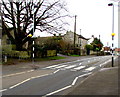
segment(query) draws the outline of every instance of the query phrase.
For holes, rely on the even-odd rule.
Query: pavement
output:
[[[120,82],[118,81],[120,81],[118,75],[119,77],[118,69],[118,65],[120,65],[120,57],[119,55],[118,60],[115,61],[114,67],[111,67],[111,63],[109,63],[103,68],[97,72],[86,78],[84,81],[80,82],[78,86],[72,89],[69,93],[65,94],[66,95],[62,97],[73,97],[73,95],[78,95],[80,97],[91,95],[91,97],[95,97],[94,96],[98,97],[98,95],[104,95],[106,97],[106,96],[108,97],[108,96],[112,97],[110,96],[118,97],[120,96],[119,85]]]

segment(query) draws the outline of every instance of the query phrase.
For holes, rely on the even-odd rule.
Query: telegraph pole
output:
[[[75,15],[75,19],[74,28],[74,54],[75,52],[75,46],[76,34],[76,19],[77,15]]]
[[[80,30],[80,56],[81,54],[81,28]]]

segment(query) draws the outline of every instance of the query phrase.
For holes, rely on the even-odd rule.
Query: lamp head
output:
[[[109,3],[108,6],[113,6],[113,3]]]
[[[29,34],[28,37],[32,37],[32,34]]]

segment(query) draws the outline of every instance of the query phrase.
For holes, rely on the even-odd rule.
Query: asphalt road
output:
[[[70,62],[62,63],[63,64],[58,64],[41,68],[35,71],[36,72],[38,72],[33,76],[28,78],[10,87],[5,87],[8,89],[3,89],[2,93],[4,94],[2,95],[40,95],[44,96],[55,95],[63,95],[64,93],[63,91],[71,89],[73,89],[71,88],[77,86],[77,84],[84,80],[84,79],[100,69],[107,63],[111,61],[111,56],[96,56],[98,57],[87,58]],[[47,72],[49,73],[42,76],[39,76],[39,72],[44,70],[49,71],[54,71],[52,72]],[[23,77],[26,75],[24,74],[21,76]],[[33,77],[36,76],[37,74],[37,77]],[[16,75],[19,76],[21,75]]]

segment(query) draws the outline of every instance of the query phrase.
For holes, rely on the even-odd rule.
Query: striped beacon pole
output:
[[[34,45],[35,43],[33,38],[32,46],[33,44],[32,50],[33,54],[32,52],[32,60],[33,66],[34,64],[34,56],[35,58],[34,49],[35,51]],[[33,36],[34,35],[30,34],[27,36],[32,38]],[[34,66],[32,67],[35,69],[38,69]]]
[[[113,33],[111,34],[112,38],[112,67],[114,67],[114,51],[113,53],[114,49],[114,39],[115,33]]]
[[[33,48],[32,58],[32,62],[34,65],[34,49],[35,51],[34,45],[35,43],[33,38],[33,46],[32,50]]]
[[[113,3],[109,3],[108,6],[112,6],[113,7],[112,10],[112,16],[113,14],[112,19],[112,35],[111,33],[112,39],[112,67],[114,67],[114,53],[113,55],[114,47],[114,35],[115,37],[114,28],[114,4]]]

